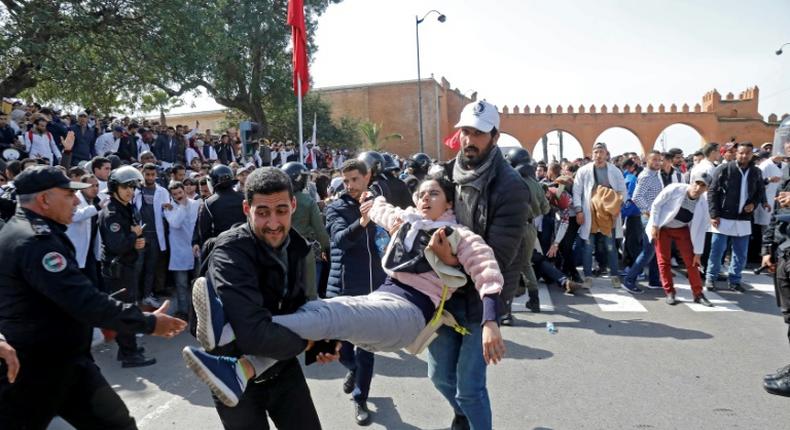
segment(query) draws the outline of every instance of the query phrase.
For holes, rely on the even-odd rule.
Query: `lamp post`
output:
[[[788,45],[790,45],[790,42],[786,43],[785,43],[776,51],[775,52],[777,56],[782,54],[783,52],[783,48]]]
[[[420,152],[424,152],[423,124],[422,117],[422,101],[421,84],[420,61],[419,25],[421,23],[432,13],[438,14],[437,20],[442,23],[446,21],[446,16],[437,10],[429,10],[421,19],[419,16],[415,16],[416,41],[417,51],[417,78],[418,95],[419,129],[419,134]]]

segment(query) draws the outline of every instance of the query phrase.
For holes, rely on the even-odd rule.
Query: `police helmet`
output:
[[[287,162],[280,169],[287,174],[291,181],[294,192],[301,192],[306,186],[309,174],[309,169],[304,164],[297,162]]]
[[[431,157],[424,153],[416,153],[410,158],[412,167],[416,173],[428,174],[427,173],[432,163]]]
[[[381,154],[375,151],[366,151],[361,153],[357,156],[357,160],[362,161],[366,164],[371,173],[371,178],[375,177],[384,171],[384,167],[385,161]]]
[[[400,166],[393,156],[385,152],[382,156],[384,160],[384,172],[396,172],[400,170]]]
[[[509,149],[505,155],[505,158],[511,166],[511,167],[515,168],[518,166],[525,164],[532,164],[532,159],[529,151],[523,148],[518,147]]]
[[[139,187],[143,183],[144,179],[140,171],[131,166],[123,166],[112,171],[109,176],[108,181],[108,192],[114,193],[120,185]]]
[[[213,167],[210,171],[209,175],[210,179],[210,183],[212,191],[214,189],[232,185],[236,183],[232,169],[226,165],[218,164]]]

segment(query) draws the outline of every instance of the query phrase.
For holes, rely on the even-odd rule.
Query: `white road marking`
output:
[[[540,304],[541,302],[540,308],[542,312],[554,312],[555,308],[547,285],[543,283],[539,283],[539,287],[538,289]],[[531,312],[526,309],[525,304],[528,299],[528,295],[525,294],[521,296],[514,298],[511,308],[511,313]]]
[[[743,311],[738,305],[721,297],[721,296],[714,292],[703,291],[704,296],[715,306],[707,307],[693,302],[693,296],[688,279],[677,272],[673,272],[674,276],[674,285],[676,292],[676,299],[696,312],[714,312]]]
[[[613,288],[610,279],[603,279],[593,278],[592,286],[590,289],[590,294],[595,300],[602,311],[607,312],[647,312],[647,309],[633,296],[625,291],[622,287],[618,289]]]

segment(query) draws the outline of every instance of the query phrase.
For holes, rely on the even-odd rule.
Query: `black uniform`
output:
[[[117,294],[118,299],[128,303],[134,303],[136,299],[138,280],[135,269],[138,253],[134,246],[138,235],[131,231],[131,226],[139,224],[139,217],[132,203],[125,205],[112,196],[110,202],[99,214],[99,231],[101,235],[103,255],[102,264],[102,276],[105,287],[109,289],[108,294],[126,287],[126,292]],[[122,360],[137,354],[137,343],[135,334],[125,334],[119,333],[116,339],[119,347],[118,359]]]
[[[790,208],[781,208],[777,199],[771,218],[771,223],[764,229],[762,245],[763,243],[762,255],[773,255],[776,262],[776,270],[775,287],[777,300],[782,312],[783,317],[786,323],[790,326],[790,222],[784,221],[779,221],[777,217],[790,214]],[[787,173],[787,168],[785,165],[784,172],[785,172],[783,184],[780,191],[790,191],[790,177]],[[790,327],[788,333],[788,340],[790,340]]]
[[[0,219],[7,221],[13,216],[16,210],[16,190],[13,184],[6,184],[0,188]]]
[[[406,183],[398,178],[394,173],[386,173],[383,175],[386,179],[386,185],[389,189],[390,195],[386,197],[389,203],[402,209],[404,209],[415,205],[412,197],[412,193]]]
[[[193,245],[197,244],[203,247],[209,239],[215,238],[235,225],[241,223],[245,222],[246,218],[244,214],[242,205],[244,198],[243,194],[234,190],[229,184],[215,190],[215,194],[208,198],[200,208],[193,238]]]
[[[315,263],[306,259],[311,246],[292,228],[286,242],[280,251],[274,250],[257,238],[250,229],[249,224],[245,223],[221,234],[217,239],[208,259],[206,276],[215,286],[222,301],[226,317],[235,332],[236,340],[228,345],[215,349],[212,353],[237,356],[243,354],[258,355],[274,358],[280,361],[255,379],[247,388],[236,407],[230,408],[215,399],[216,407],[225,429],[247,429],[254,423],[266,423],[268,413],[278,429],[320,430],[320,423],[303,374],[296,357],[306,348],[307,342],[288,329],[272,322],[272,316],[293,313],[306,302],[305,265]]]
[[[0,331],[16,350],[22,365],[16,383],[9,384],[3,364],[0,368],[0,429],[45,429],[55,416],[61,416],[77,428],[112,429],[135,429],[135,424],[123,402],[102,376],[91,355],[92,327],[98,326],[126,333],[152,333],[157,319],[152,315],[145,315],[135,306],[121,303],[98,291],[78,267],[73,246],[65,233],[66,227],[21,208],[0,232],[0,253],[4,262],[0,267]]]

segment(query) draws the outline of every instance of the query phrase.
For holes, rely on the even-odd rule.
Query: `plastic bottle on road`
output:
[[[546,324],[546,328],[549,333],[552,334],[556,334],[558,330],[556,329],[555,325],[551,322],[547,322]]]

